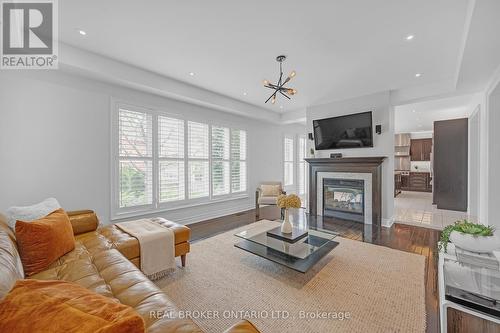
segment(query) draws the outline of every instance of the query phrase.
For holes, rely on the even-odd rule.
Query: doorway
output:
[[[395,183],[394,214],[395,222],[442,230],[446,226],[452,224],[458,220],[467,219],[476,221],[474,211],[470,211],[469,206],[478,203],[467,199],[471,197],[477,198],[478,189],[474,186],[468,187],[477,175],[478,166],[471,164],[479,141],[475,139],[479,133],[479,113],[475,110],[473,94],[456,97],[403,105],[395,107],[395,162],[394,171]],[[451,142],[455,143],[462,142],[465,147],[465,156],[453,156],[457,150],[456,146],[451,149],[442,149],[449,146]],[[455,122],[468,124],[470,118],[471,125],[469,133],[467,128],[454,131],[455,127],[448,125],[453,123],[453,119],[463,119]],[[457,199],[453,198],[453,194],[462,194],[465,190],[465,204],[459,205],[452,205]],[[464,188],[459,191],[452,188],[455,183],[464,183]],[[455,162],[447,165],[448,160]],[[444,164],[448,172],[444,173]],[[468,151],[475,151],[469,156]]]

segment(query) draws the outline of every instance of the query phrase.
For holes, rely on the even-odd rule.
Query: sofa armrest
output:
[[[250,322],[246,320],[242,320],[226,330],[224,333],[260,333],[260,331]]]
[[[90,210],[79,210],[77,211],[68,211],[67,213],[69,217],[70,221],[72,225],[74,235],[76,235],[96,230],[99,224],[98,218],[94,211]]]

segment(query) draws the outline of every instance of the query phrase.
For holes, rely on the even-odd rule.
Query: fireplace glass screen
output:
[[[364,222],[364,180],[340,179],[323,179],[323,216],[330,216],[353,221]]]

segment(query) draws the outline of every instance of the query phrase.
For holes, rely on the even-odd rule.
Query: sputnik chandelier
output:
[[[266,104],[270,99],[272,104],[275,104],[276,100],[276,97],[278,93],[287,98],[288,99],[292,99],[287,95],[293,96],[298,92],[295,89],[286,87],[284,86],[296,75],[296,71],[292,71],[287,78],[283,82],[283,75],[282,64],[286,59],[286,55],[279,55],[275,60],[279,62],[280,70],[279,80],[278,80],[277,84],[273,84],[266,80],[263,81],[264,87],[274,90],[274,91],[271,95],[265,102]]]

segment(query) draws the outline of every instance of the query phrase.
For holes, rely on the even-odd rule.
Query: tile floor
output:
[[[432,205],[432,193],[404,191],[395,198],[395,222],[442,230],[446,226],[454,223],[455,221],[466,218],[475,222],[477,222],[476,218],[470,216],[465,212],[437,209],[435,205]]]

